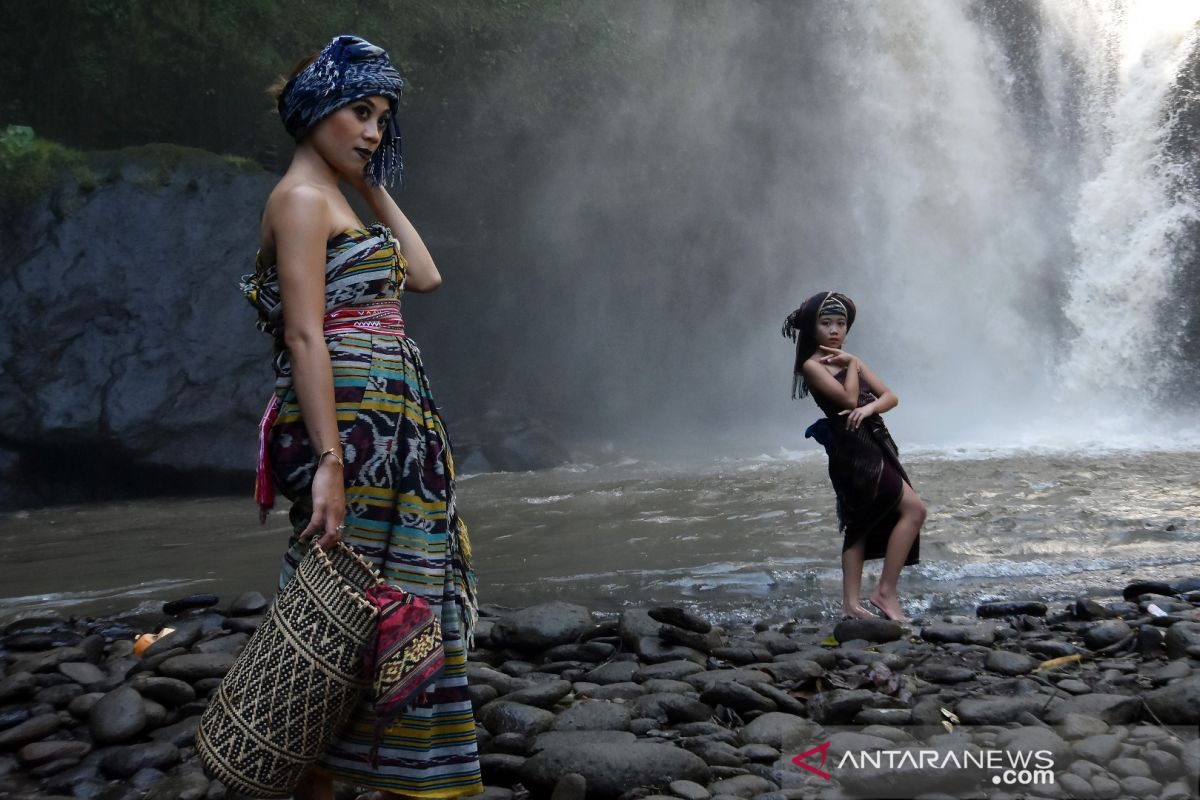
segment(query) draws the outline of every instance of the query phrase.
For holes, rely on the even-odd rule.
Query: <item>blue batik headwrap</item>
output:
[[[364,171],[369,183],[376,186],[391,184],[398,178],[403,182],[403,166],[397,108],[403,85],[402,77],[392,64],[385,50],[355,36],[342,34],[332,39],[320,52],[312,63],[287,82],[278,100],[278,110],[288,132],[298,141],[319,121],[352,101],[368,96],[383,96],[389,100],[391,114],[381,142]]]

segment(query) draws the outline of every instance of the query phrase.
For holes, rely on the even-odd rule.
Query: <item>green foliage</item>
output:
[[[17,4],[8,10],[0,51],[0,82],[7,88],[0,102],[0,123],[30,124],[53,139],[86,149],[111,149],[160,140],[249,157],[272,166],[282,162],[290,145],[264,90],[302,57],[321,47],[334,33],[355,32],[387,48],[407,79],[404,128],[454,136],[466,130],[486,140],[496,138],[498,129],[534,128],[546,118],[571,110],[595,82],[609,80],[622,66],[621,30],[608,18],[621,3],[584,0],[375,0],[333,4],[309,0],[181,0],[81,0],[58,8],[53,25],[47,25],[42,4]]]
[[[25,207],[49,194],[65,173],[73,174],[86,191],[90,176],[81,153],[35,136],[33,129],[27,126],[8,125],[0,135],[0,204],[6,212]]]

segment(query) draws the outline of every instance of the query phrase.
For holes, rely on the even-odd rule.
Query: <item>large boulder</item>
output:
[[[570,643],[594,629],[595,623],[588,609],[579,605],[558,601],[552,601],[509,613],[498,620],[492,628],[492,640],[503,645],[530,650],[543,650],[557,645]]]
[[[1200,725],[1200,676],[1192,676],[1147,693],[1144,698],[1146,705],[1161,722],[1168,725],[1184,725],[1191,726]]]

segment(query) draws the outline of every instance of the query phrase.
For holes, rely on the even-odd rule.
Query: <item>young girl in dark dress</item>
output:
[[[842,532],[843,612],[845,616],[866,617],[874,616],[862,606],[860,596],[863,566],[866,559],[885,559],[881,576],[868,600],[889,619],[905,621],[897,589],[901,567],[919,562],[919,532],[926,518],[926,506],[912,488],[893,441],[880,415],[899,404],[896,395],[858,358],[841,348],[857,314],[854,303],[844,294],[823,291],[806,299],[785,321],[783,335],[797,341],[792,397],[803,397],[810,393],[825,415],[806,431],[806,437],[813,437],[825,447],[829,460],[829,474],[836,494],[839,525]]]

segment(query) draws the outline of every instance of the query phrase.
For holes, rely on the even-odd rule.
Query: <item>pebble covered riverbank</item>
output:
[[[552,602],[521,609],[485,608],[469,666],[487,798],[730,798],[959,797],[1200,798],[1200,580],[1127,585],[1121,601],[1100,604],[1084,597],[1056,609],[1037,602],[985,603],[971,616],[948,616],[899,624],[881,619],[840,621],[764,620],[752,626],[722,629],[681,608],[632,608],[605,620],[576,604]],[[211,594],[166,604],[162,613],[86,619],[27,618],[7,625],[0,640],[0,798],[94,798],[98,800],[216,800],[233,796],[203,774],[194,753],[194,729],[211,693],[261,620],[267,600],[249,592],[224,606]],[[134,637],[165,626],[176,629],[135,656]],[[342,786],[338,798],[358,797],[355,787]]]

